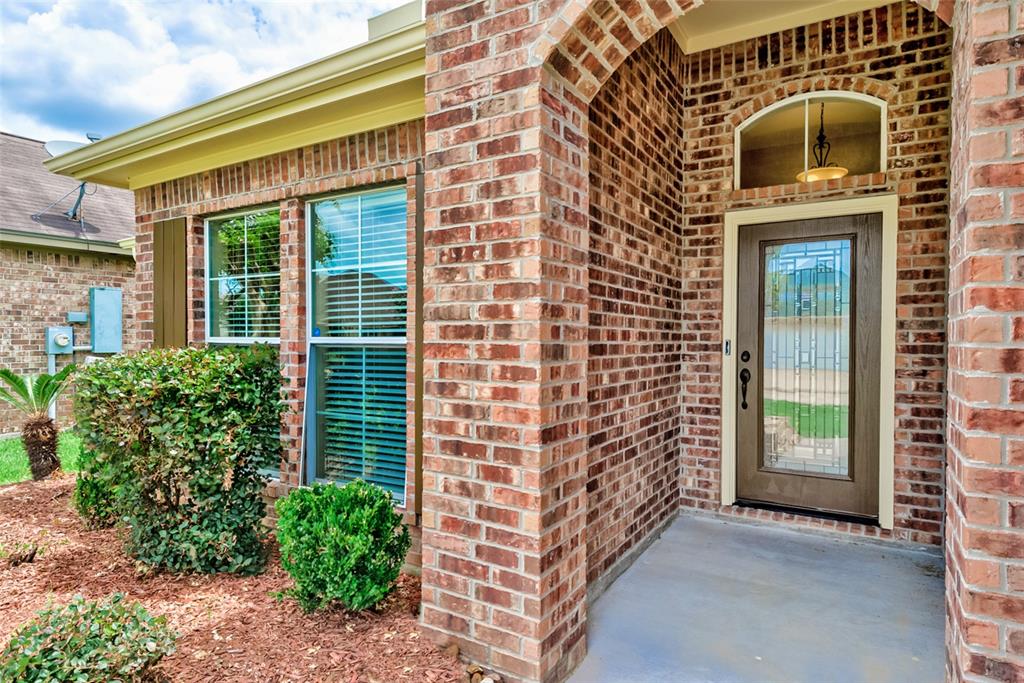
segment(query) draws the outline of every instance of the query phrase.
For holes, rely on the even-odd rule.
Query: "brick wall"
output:
[[[908,1],[695,54],[687,57],[682,80],[686,88],[687,143],[690,154],[684,169],[686,216],[684,238],[685,358],[684,430],[683,503],[691,506],[716,508],[719,498],[717,397],[720,383],[721,252],[724,211],[877,193],[898,193],[900,205],[897,254],[897,329],[895,459],[895,538],[930,544],[941,544],[943,503],[946,256],[947,230],[951,31],[934,13]],[[888,105],[888,172],[806,185],[793,184],[748,190],[733,190],[734,127],[757,110],[793,94],[825,89],[860,92],[884,99]],[[788,517],[791,521],[889,537],[877,528]],[[779,517],[779,513],[761,513],[737,509],[736,513]]]
[[[674,513],[679,504],[679,460],[681,417],[683,332],[682,307],[684,205],[683,201],[684,121],[683,54],[668,32],[664,30],[641,47],[615,71],[591,103],[589,111],[590,197],[589,280],[587,515],[587,580],[591,583],[603,575],[621,555]]]
[[[284,445],[279,482],[272,485],[268,495],[275,498],[300,482],[303,403],[306,383],[306,201],[322,195],[400,183],[406,187],[408,198],[408,273],[409,299],[407,392],[409,405],[406,511],[408,522],[415,523],[416,492],[415,479],[416,432],[412,414],[415,400],[417,315],[416,302],[416,172],[423,153],[423,121],[416,121],[325,142],[173,180],[136,191],[139,277],[139,337],[146,343],[152,342],[152,234],[164,220],[187,217],[188,337],[190,345],[205,341],[204,280],[204,219],[212,215],[252,207],[278,205],[281,219],[281,283],[280,356],[287,410],[282,431]],[[409,557],[410,564],[419,565],[418,542]]]
[[[665,29],[628,56],[590,102],[590,269],[588,392],[588,582],[594,582],[620,556],[674,511],[681,484],[683,505],[719,509],[722,275],[723,223],[726,210],[879,193],[900,193],[898,276],[895,538],[930,544],[942,543],[946,248],[951,32],[930,12],[912,4],[897,5],[685,56]],[[881,98],[888,103],[889,171],[828,182],[733,191],[734,128],[759,110],[793,94],[826,89],[857,92]],[[786,515],[787,521],[882,536],[891,535],[874,527]],[[781,519],[782,515],[729,507],[732,513]]]
[[[38,373],[47,371],[47,357],[45,351],[45,327],[52,325],[67,325],[68,311],[89,311],[89,288],[95,286],[122,288],[124,319],[124,347],[129,350],[135,347],[134,280],[135,263],[130,256],[125,256],[58,250],[7,243],[0,247],[0,367],[8,367],[20,373]],[[19,413],[0,405],[0,434],[20,431],[23,420]],[[58,421],[62,427],[70,426],[71,410],[71,393],[58,403]],[[87,344],[89,340],[88,324],[75,324],[75,345]],[[69,356],[60,356],[56,362],[59,370],[69,361]],[[74,353],[74,360],[81,363],[88,353]]]
[[[956,60],[953,117],[953,182],[951,194],[949,357],[947,549],[947,671],[950,681],[1024,681],[1024,379],[1024,174],[1024,4],[1019,0],[957,2],[954,55]]]
[[[586,538],[579,515],[589,507],[586,480],[587,355],[586,334],[589,229],[589,102],[631,53],[695,4],[687,0],[596,2],[577,0],[519,3],[429,0],[427,6],[426,317],[446,321],[425,330],[426,376],[424,486],[430,514],[424,516],[424,625],[436,640],[458,642],[468,654],[519,680],[554,680],[563,676],[585,652]],[[720,295],[702,290],[715,271],[714,216],[695,216],[685,226],[683,317],[685,390],[693,398],[706,378],[717,378]],[[771,89],[768,79],[791,79],[799,69],[861,68],[845,54],[876,42],[898,63],[896,39],[873,23],[867,32],[858,21],[855,41],[827,26],[832,43],[807,40],[815,56],[760,75],[758,61],[784,57],[779,42],[751,54],[717,52],[717,64],[707,55],[708,92],[738,65],[748,70],[728,87]],[[718,406],[710,396],[695,401],[686,415],[688,498],[710,507],[717,494]],[[919,426],[903,421],[911,448],[900,466],[912,476],[925,471],[924,505],[900,503],[918,509],[927,529],[904,532],[934,539],[941,528],[932,515],[939,492],[941,397]],[[922,183],[916,206],[900,207],[906,218],[919,221],[903,239],[922,237],[934,269],[942,269],[942,175],[933,208]],[[694,155],[687,170],[708,175],[696,186],[714,202],[739,206],[753,198],[733,197],[720,160],[712,151],[706,160]],[[912,169],[901,174],[868,177],[812,188],[816,196],[838,196],[870,187],[915,186]],[[516,292],[519,325],[491,317],[481,304]],[[932,272],[915,279],[904,264],[904,285],[942,301],[942,284]],[[937,371],[921,371],[921,385],[933,398],[941,396],[941,323],[937,324]],[[942,117],[941,71],[917,115]],[[917,77],[918,64],[888,67],[877,57],[867,63],[889,79]],[[908,12],[900,31],[938,26],[931,16]],[[731,89],[707,96],[698,88],[691,98],[700,106],[731,97]],[[950,0],[927,0],[944,17],[950,16]],[[897,105],[915,109],[916,91],[906,90]],[[925,457],[915,464],[918,433],[926,435]],[[467,398],[478,399],[471,415],[457,408]],[[721,136],[728,124],[723,117],[707,136]],[[903,245],[905,259],[918,248],[909,242]],[[692,63],[686,76],[705,77]],[[923,343],[930,331],[907,339]],[[940,50],[946,36],[930,38]],[[466,257],[452,263],[456,248]]]

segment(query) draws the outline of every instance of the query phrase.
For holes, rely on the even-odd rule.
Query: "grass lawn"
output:
[[[27,458],[20,438],[5,438],[0,441],[0,485],[30,479],[31,475]],[[63,470],[67,472],[76,472],[78,468],[78,459],[81,441],[73,432],[65,431],[60,434],[58,445],[58,454]]]
[[[847,438],[849,429],[849,407],[842,405],[813,405],[782,400],[769,400],[764,401],[764,416],[784,417],[789,418],[790,423],[801,437],[836,438]]]

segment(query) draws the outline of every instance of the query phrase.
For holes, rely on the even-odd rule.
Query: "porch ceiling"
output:
[[[692,10],[668,27],[684,52],[691,53],[832,18],[890,4],[890,0],[707,0],[705,4]]]

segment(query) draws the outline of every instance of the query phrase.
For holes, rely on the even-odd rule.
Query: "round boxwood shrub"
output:
[[[256,573],[264,568],[265,504],[262,497],[265,481],[260,469],[280,462],[281,378],[276,351],[264,344],[250,347],[213,347],[152,350],[117,356],[87,366],[78,376],[75,406],[77,429],[90,456],[78,490],[79,506],[90,520],[103,520],[109,511],[98,503],[110,504],[127,528],[127,551],[145,564],[174,571]]]
[[[168,628],[164,617],[152,617],[140,604],[125,602],[123,594],[115,594],[106,600],[93,602],[78,596],[68,605],[43,611],[16,632],[0,656],[0,680],[30,683],[64,681],[79,683],[107,683],[113,681],[136,683],[153,680],[153,668],[164,656],[174,652],[175,634]]]
[[[295,581],[295,587],[288,591],[306,611],[322,608],[336,601],[352,611],[373,607],[389,594],[394,586],[410,544],[409,533],[395,509],[390,492],[361,480],[355,480],[342,487],[325,483],[292,490],[288,496],[277,501],[277,536],[280,544],[282,565]]]

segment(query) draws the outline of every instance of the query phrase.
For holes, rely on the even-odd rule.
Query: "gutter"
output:
[[[424,66],[417,72],[425,76],[425,22],[420,21],[376,39],[196,105],[45,161],[44,166],[52,172],[81,179],[99,165],[116,166],[118,160],[133,154],[138,158],[147,156],[144,151],[162,144],[166,150],[171,141],[224,125],[255,113],[288,103],[405,65],[418,62]]]
[[[7,230],[0,230],[0,245],[14,244],[84,252],[112,254],[134,258],[134,246],[135,238],[129,238],[115,242],[103,242],[50,236]]]

